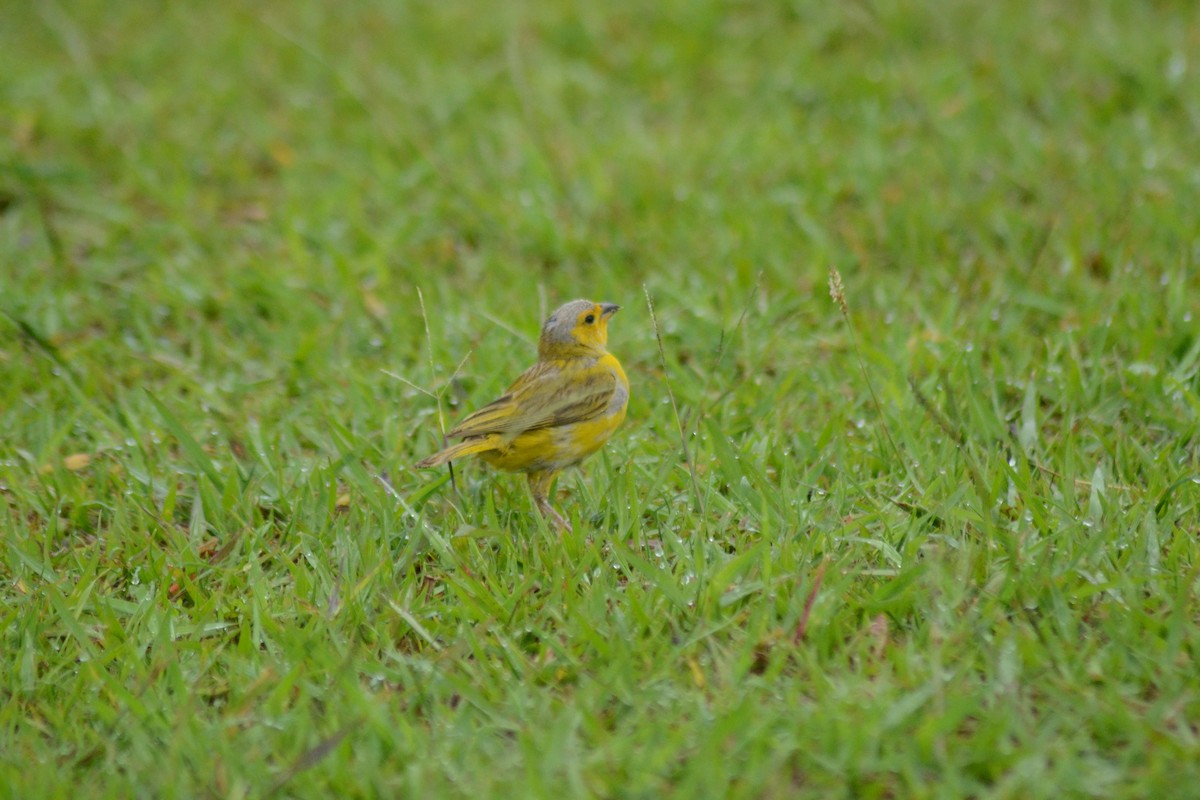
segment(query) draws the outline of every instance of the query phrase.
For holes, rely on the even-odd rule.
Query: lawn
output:
[[[175,3],[10,2],[0,33],[0,796],[20,797],[367,797],[1102,798],[1200,797],[1200,29],[1195,2],[774,1]],[[495,397],[533,358],[538,325],[557,304],[579,296],[622,304],[609,337],[633,384],[628,420],[604,452],[559,479],[555,500],[576,531],[562,536],[538,517],[521,479],[465,462],[449,472],[412,470],[461,415]]]

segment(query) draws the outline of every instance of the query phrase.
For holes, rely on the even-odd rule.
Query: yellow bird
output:
[[[629,382],[618,360],[607,349],[607,324],[620,306],[575,299],[556,310],[544,323],[538,342],[538,362],[523,373],[499,398],[465,418],[446,436],[464,440],[418,462],[417,468],[431,468],[464,456],[475,455],[500,470],[525,473],[534,502],[543,515],[569,531],[572,527],[550,504],[549,493],[553,480],[561,470],[577,464],[603,446],[625,418],[629,392]]]

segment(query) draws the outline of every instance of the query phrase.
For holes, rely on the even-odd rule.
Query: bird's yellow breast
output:
[[[619,362],[612,354],[607,353],[594,362],[581,368],[580,380],[593,370],[610,370],[616,379],[616,386],[607,405],[591,418],[570,424],[522,432],[504,447],[479,454],[481,458],[494,467],[507,471],[526,472],[562,469],[578,463],[601,448],[609,439],[625,418],[629,394],[628,380]]]

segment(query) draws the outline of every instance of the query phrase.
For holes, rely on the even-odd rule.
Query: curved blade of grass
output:
[[[183,426],[178,419],[165,404],[152,393],[147,390],[146,394],[161,416],[165,426],[171,434],[175,437],[193,465],[201,470],[218,487],[222,486],[223,482],[219,471],[198,442]]]

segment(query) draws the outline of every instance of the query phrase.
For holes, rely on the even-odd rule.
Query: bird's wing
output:
[[[518,378],[501,397],[467,417],[449,433],[449,437],[469,437],[497,433],[511,437],[526,431],[565,425],[593,418],[602,413],[611,399],[617,383],[615,375],[607,367],[597,366],[564,369],[557,364],[543,362],[533,366]]]

